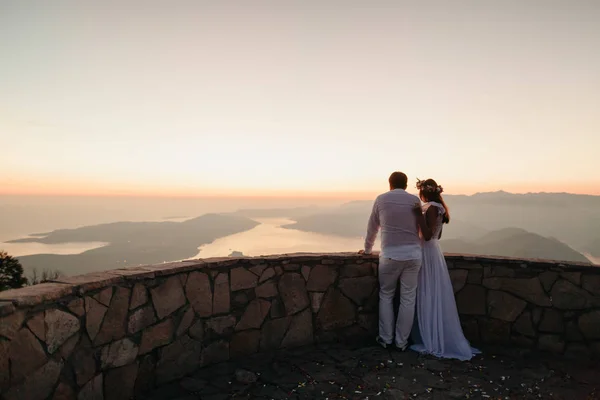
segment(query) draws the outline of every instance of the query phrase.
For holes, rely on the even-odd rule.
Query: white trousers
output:
[[[381,258],[379,262],[378,276],[380,289],[379,296],[379,336],[386,344],[391,344],[394,339],[394,326],[395,324],[395,344],[399,347],[404,347],[407,343],[414,321],[415,306],[419,271],[421,267],[421,259],[415,260],[399,261],[387,258]],[[398,283],[400,281],[400,302],[397,320],[394,325],[394,317],[393,303]]]

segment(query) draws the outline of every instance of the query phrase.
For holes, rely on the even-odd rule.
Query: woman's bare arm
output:
[[[420,211],[415,208],[415,214],[417,219],[417,223],[423,237],[425,241],[431,240],[433,232],[436,226],[437,222],[437,210],[433,209],[435,208],[430,206],[424,216]],[[420,210],[420,207],[417,209]]]
[[[431,240],[433,233],[437,228],[438,220],[438,211],[436,207],[434,206],[430,206],[425,214],[425,217],[427,225],[429,229],[429,238],[425,238],[426,242],[427,241]]]
[[[424,215],[421,211],[421,206],[416,204],[413,210],[417,219],[417,224],[423,238],[427,241],[431,240],[431,236],[433,235],[433,231],[430,226],[428,222],[431,219],[430,214],[431,206]]]

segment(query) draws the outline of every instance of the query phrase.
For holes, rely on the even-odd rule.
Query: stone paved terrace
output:
[[[418,361],[415,354],[389,354],[370,347],[377,330],[377,257],[348,254],[303,254],[248,258],[229,258],[200,260],[136,267],[62,278],[54,282],[0,293],[0,399],[55,400],[63,399],[98,400],[220,396],[328,398],[329,393],[355,398],[394,396],[491,398],[508,387],[509,398],[572,398],[598,398],[593,387],[600,379],[595,361],[600,354],[600,268],[583,264],[566,264],[549,261],[446,255],[463,328],[468,339],[487,353],[472,363]],[[231,366],[246,368],[250,373],[236,378]],[[498,349],[515,349],[511,354],[494,357]],[[242,384],[236,382],[252,380],[255,373],[258,382]]]
[[[600,365],[597,361],[565,360],[561,357],[515,348],[505,349],[491,346],[485,347],[485,353],[468,362],[435,359],[409,351],[403,352],[386,349],[365,341],[357,343],[326,344],[261,354],[200,369],[179,381],[159,387],[142,398],[146,400],[171,400],[276,399],[498,399],[600,399]]]

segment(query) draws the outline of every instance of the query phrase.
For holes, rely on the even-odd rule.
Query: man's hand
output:
[[[365,254],[365,251],[361,249],[361,250],[358,251],[358,254]]]

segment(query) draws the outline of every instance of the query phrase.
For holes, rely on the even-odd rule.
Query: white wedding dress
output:
[[[413,328],[412,339],[415,344],[411,346],[413,350],[442,358],[451,358],[461,360],[470,360],[474,354],[479,354],[478,350],[471,347],[464,335],[460,322],[455,300],[453,288],[443,253],[438,240],[442,227],[442,221],[445,210],[441,204],[434,202],[424,204],[424,213],[430,207],[435,207],[438,211],[438,223],[430,241],[423,241],[423,254],[422,265],[420,270],[417,291],[416,320]]]

